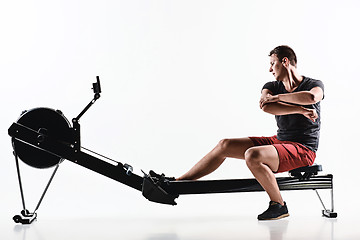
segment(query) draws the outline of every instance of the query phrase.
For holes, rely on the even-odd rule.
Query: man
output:
[[[216,170],[227,157],[233,158],[244,159],[251,172],[270,197],[270,203],[268,209],[258,216],[258,220],[267,220],[278,219],[289,216],[286,204],[282,198],[274,173],[285,172],[299,167],[312,165],[315,159],[319,141],[320,121],[320,102],[324,96],[324,87],[322,82],[300,75],[297,70],[297,59],[294,51],[290,47],[282,45],[275,48],[270,52],[270,71],[277,81],[266,83],[262,89],[260,101],[260,108],[265,112],[275,115],[278,127],[277,135],[270,137],[252,137],[233,139],[222,139],[218,145],[186,173],[176,180],[196,180]]]

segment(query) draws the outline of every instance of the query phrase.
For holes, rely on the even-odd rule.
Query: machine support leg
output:
[[[331,204],[332,208],[331,211],[334,211],[334,202],[333,189],[331,189]]]
[[[47,184],[47,185],[38,203],[33,213],[34,215],[35,213],[38,209],[48,189],[53,179],[55,174],[57,171],[59,167],[59,164],[56,165],[58,166],[56,166],[54,171],[51,176],[48,183]]]
[[[20,190],[22,200],[23,210],[26,211],[25,201],[24,196],[22,184],[20,172],[18,157],[15,151],[14,152],[16,165],[17,171],[18,179]]]
[[[334,212],[334,203],[333,194],[333,190],[332,188],[330,193],[331,195],[331,210],[327,209],[325,206],[325,205],[322,200],[320,195],[317,190],[318,189],[314,189],[324,209],[322,212],[323,214],[323,216],[330,218],[336,218],[338,213]]]
[[[18,178],[21,196],[22,200],[23,210],[21,211],[21,215],[16,215],[12,218],[16,223],[29,224],[30,224],[36,219],[37,215],[36,211],[37,211],[54,177],[56,172],[57,172],[60,163],[56,165],[56,166],[45,188],[44,192],[43,192],[39,201],[34,211],[31,213],[26,209],[24,193],[23,190],[21,177],[20,172],[20,168],[19,164],[18,157],[15,151],[14,152],[16,165]]]
[[[322,199],[317,190],[318,189],[314,189],[322,205],[325,211],[326,210],[327,210],[324,203],[323,203]]]

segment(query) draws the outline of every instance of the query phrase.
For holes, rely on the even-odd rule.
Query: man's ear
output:
[[[282,59],[282,63],[284,67],[288,67],[290,63],[288,58],[286,57],[285,57]]]

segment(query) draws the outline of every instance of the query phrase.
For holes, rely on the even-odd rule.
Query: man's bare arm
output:
[[[268,102],[267,99],[271,98],[272,94],[271,93],[268,89],[263,89],[262,94],[260,101],[260,108],[265,112],[275,115],[301,114],[304,115],[304,116],[314,122],[318,117],[317,113],[315,109],[311,109],[305,108],[301,106],[293,105],[282,102]]]
[[[295,104],[304,105],[309,105],[314,104],[322,100],[323,98],[323,92],[321,88],[319,87],[315,87],[308,91],[302,91],[293,93],[279,94],[278,95],[266,94],[265,97],[262,93],[262,104],[265,105],[268,103],[277,102],[282,102]],[[268,91],[270,90],[264,89],[262,90]]]

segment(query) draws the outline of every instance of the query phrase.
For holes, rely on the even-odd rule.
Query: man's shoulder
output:
[[[324,85],[322,81],[320,80],[319,80],[312,78],[304,76],[303,75],[304,79],[303,77],[303,84],[302,82],[303,87],[307,88],[311,88],[309,90],[312,88],[316,87],[320,87],[320,88],[324,89]]]
[[[267,88],[270,87],[274,88],[275,87],[276,88],[280,86],[281,82],[279,81],[270,81],[266,83],[265,83],[263,88]]]

